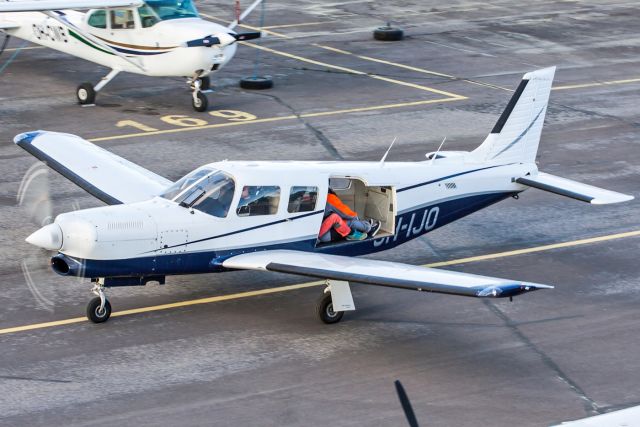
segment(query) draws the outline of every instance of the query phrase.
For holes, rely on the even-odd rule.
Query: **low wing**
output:
[[[68,9],[85,9],[104,8],[127,7],[135,7],[143,5],[143,1],[139,0],[40,0],[38,1],[0,1],[0,12],[21,12],[48,11]]]
[[[516,179],[518,183],[579,200],[593,204],[608,204],[622,202],[632,200],[633,196],[620,193],[585,184],[575,181],[541,172],[534,176],[527,176]]]
[[[108,204],[119,204],[147,200],[159,194],[173,183],[172,182],[89,142],[77,136],[68,134],[40,131],[18,134],[14,140],[16,144],[89,193]]]
[[[231,257],[223,262],[223,267],[235,269],[261,270],[297,274],[324,279],[334,279],[380,286],[475,297],[509,297],[535,290],[553,288],[552,286],[469,274],[410,265],[400,263],[288,250],[273,250],[242,254]]]

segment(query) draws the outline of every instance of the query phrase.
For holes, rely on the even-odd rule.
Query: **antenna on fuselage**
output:
[[[446,136],[445,136],[442,141],[436,152],[432,155],[431,161],[430,165],[433,164],[433,163],[437,156],[444,144],[446,140]]]
[[[383,167],[385,161],[391,149],[395,143],[397,139],[395,136],[391,144],[383,156],[380,161],[380,167]]]

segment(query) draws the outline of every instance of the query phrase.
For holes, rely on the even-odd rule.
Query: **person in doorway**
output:
[[[330,187],[327,196],[327,203],[325,209],[325,217],[328,218],[332,212],[347,222],[345,223],[352,229],[352,233],[348,236],[352,238],[347,237],[348,240],[363,240],[369,237],[375,237],[381,226],[380,222],[372,219],[367,221],[359,218],[357,213],[352,210],[345,204],[342,201]]]

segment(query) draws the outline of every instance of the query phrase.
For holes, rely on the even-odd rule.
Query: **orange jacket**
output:
[[[338,196],[330,193],[327,196],[327,203],[331,205],[335,210],[347,216],[352,218],[357,217],[357,213],[353,211],[346,205],[342,202]]]

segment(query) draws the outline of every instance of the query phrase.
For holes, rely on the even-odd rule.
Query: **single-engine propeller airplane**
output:
[[[91,194],[110,205],[60,214],[55,220],[27,237],[26,242],[58,253],[50,259],[53,270],[61,275],[91,278],[96,296],[87,307],[88,319],[102,323],[110,317],[111,306],[104,294],[105,287],[143,285],[153,280],[163,284],[167,275],[220,272],[231,270],[262,270],[310,276],[327,280],[327,286],[316,308],[320,319],[326,323],[339,322],[344,312],[355,308],[348,282],[483,298],[510,297],[553,286],[352,257],[386,250],[429,232],[532,187],[594,204],[618,203],[634,198],[539,171],[535,161],[555,67],[526,73],[501,116],[482,144],[471,152],[439,151],[428,154],[425,162],[385,162],[385,157],[379,162],[222,161],[200,167],[174,183],[78,137],[67,134],[37,131],[17,135],[15,143]],[[377,235],[360,240],[319,241],[318,234],[323,222],[330,189],[363,220],[372,219],[381,223]]]
[[[207,109],[208,101],[204,92],[210,88],[210,74],[223,68],[235,54],[237,41],[260,38],[261,32],[237,33],[232,30],[238,25],[238,19],[227,27],[200,18],[192,0],[72,0],[0,1],[0,30],[7,34],[105,66],[112,70],[96,85],[85,81],[77,87],[77,97],[80,104],[94,104],[97,93],[122,71],[158,77],[185,77],[192,91],[192,107],[201,112]],[[257,0],[238,17],[243,20],[263,0]],[[78,10],[90,9],[86,14]]]

